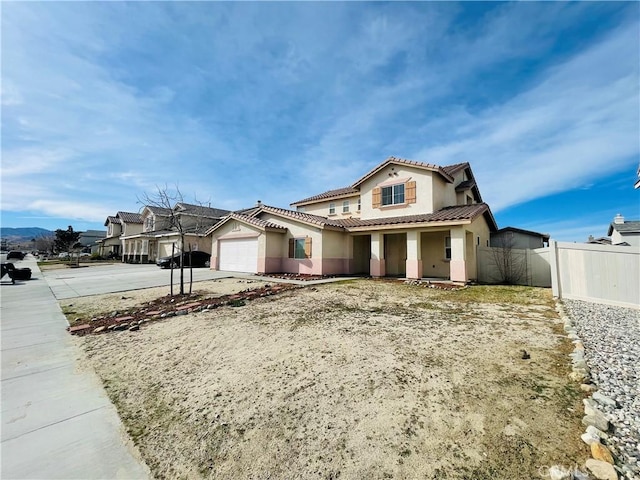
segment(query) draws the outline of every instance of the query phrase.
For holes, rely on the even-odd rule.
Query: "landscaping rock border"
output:
[[[592,477],[599,480],[640,480],[640,399],[638,389],[640,378],[640,311],[574,300],[565,300],[556,306],[564,325],[565,332],[575,347],[570,355],[572,366],[571,379],[582,384],[580,389],[591,396],[583,400],[585,415],[581,423],[587,428],[581,438],[590,447],[592,458],[585,463],[585,467]]]
[[[130,309],[126,311],[113,311],[110,315],[93,318],[89,320],[77,318],[75,324],[67,329],[71,334],[81,336],[91,334],[104,334],[116,331],[137,331],[145,323],[164,319],[169,317],[186,315],[195,312],[216,309],[223,306],[240,307],[245,305],[247,301],[279,294],[294,289],[305,288],[297,285],[282,284],[272,285],[268,284],[263,287],[253,289],[249,288],[239,293],[212,298],[202,298],[198,295],[186,295],[164,296],[141,307]]]

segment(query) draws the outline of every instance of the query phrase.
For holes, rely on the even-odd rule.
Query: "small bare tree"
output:
[[[180,217],[174,209],[175,204],[183,201],[183,196],[177,184],[174,190],[170,190],[165,183],[164,187],[156,186],[156,191],[152,194],[144,193],[138,198],[138,202],[146,206],[153,206],[165,209],[169,218],[169,228],[177,232],[180,239],[180,250],[176,253],[180,255],[180,285],[179,294],[183,296],[185,292],[184,285],[184,250],[186,230],[182,222]],[[173,260],[170,264],[171,272],[171,296],[173,296]],[[174,250],[172,246],[172,260],[174,254]]]
[[[54,248],[54,243],[55,237],[52,235],[38,235],[34,240],[35,249],[41,252],[45,252],[48,254],[53,254]]]
[[[496,268],[496,274],[493,279],[499,283],[510,285],[519,285],[527,282],[527,268],[526,253],[515,248],[515,243],[512,236],[502,235],[492,241],[492,254],[491,259],[493,264]]]
[[[184,296],[185,292],[184,271],[185,258],[188,258],[190,271],[189,288],[189,295],[192,291],[193,275],[192,269],[191,246],[190,241],[187,250],[185,239],[190,230],[193,226],[183,219],[179,211],[175,208],[178,203],[184,203],[183,196],[177,184],[174,190],[170,190],[166,185],[163,187],[156,186],[156,192],[152,194],[145,193],[138,198],[138,202],[146,206],[150,206],[162,208],[167,212],[168,218],[168,227],[178,233],[180,240],[180,246],[179,251],[175,251],[175,243],[172,247],[172,260],[175,254],[180,255],[180,287],[179,294]],[[195,232],[197,233],[201,227],[203,212],[198,212],[195,216]],[[171,284],[170,293],[173,297],[173,279],[174,261],[170,262],[171,274]]]

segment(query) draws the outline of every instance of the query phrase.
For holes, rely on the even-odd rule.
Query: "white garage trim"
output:
[[[218,241],[219,249],[219,270],[225,271],[257,273],[258,261],[258,238],[236,238],[234,239],[223,239]]]

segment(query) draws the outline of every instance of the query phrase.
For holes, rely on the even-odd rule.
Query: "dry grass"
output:
[[[513,287],[475,287],[459,291],[440,291],[381,281],[357,281],[307,288],[251,302],[240,308],[227,307],[146,325],[138,332],[121,332],[78,339],[106,387],[133,438],[157,478],[334,478],[519,479],[540,478],[552,464],[573,465],[586,459],[587,449],[580,441],[579,391],[566,379],[564,340],[553,331],[559,325],[548,290]],[[521,360],[522,348],[531,354],[531,360]]]

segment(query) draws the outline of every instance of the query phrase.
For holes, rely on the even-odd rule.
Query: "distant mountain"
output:
[[[30,239],[46,236],[55,236],[54,232],[49,230],[37,227],[12,228],[8,227],[0,227],[0,238],[9,241],[32,240]]]

